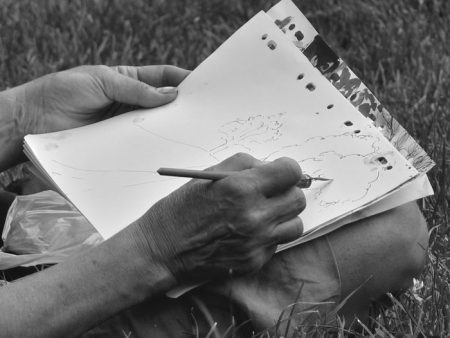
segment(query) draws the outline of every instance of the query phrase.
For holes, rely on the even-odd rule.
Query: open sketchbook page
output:
[[[184,183],[186,179],[161,177],[155,172],[159,167],[204,168],[215,164],[235,153],[244,151],[260,159],[271,160],[284,156],[295,158],[307,174],[333,178],[332,183],[314,183],[310,189],[305,190],[308,205],[302,216],[306,233],[322,224],[339,219],[379,199],[417,176],[418,172],[389,142],[370,121],[358,112],[284,35],[266,13],[260,13],[240,29],[206,60],[180,85],[178,98],[172,103],[155,109],[136,111],[92,125],[63,132],[26,137],[26,149],[62,191],[99,231],[106,239],[138,218],[154,203]]]
[[[299,51],[305,54],[313,65],[321,71],[326,77],[363,115],[372,120],[374,124],[389,141],[423,174],[435,164],[424,151],[399,123],[391,116],[364,84],[324,41],[300,10],[289,0],[282,0],[267,12],[278,26]],[[386,198],[364,209],[364,212],[354,213],[337,223],[344,224],[385,211],[408,202],[416,200],[433,194],[433,190],[427,176],[424,174],[419,178],[402,187]],[[314,235],[310,234],[302,238],[303,242],[317,237],[319,233],[323,233],[324,229]],[[337,228],[338,224],[327,226],[327,231]]]

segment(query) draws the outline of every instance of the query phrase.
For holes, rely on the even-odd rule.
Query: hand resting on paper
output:
[[[156,204],[139,220],[133,226],[133,231],[138,234],[135,240],[143,250],[143,255],[150,254],[153,258],[157,257],[178,281],[210,279],[218,277],[230,272],[240,274],[257,271],[274,253],[277,245],[297,239],[302,233],[302,223],[298,215],[305,208],[306,200],[302,190],[296,186],[302,175],[301,170],[296,161],[287,158],[283,158],[265,164],[246,154],[236,154],[209,170],[240,171],[236,174],[215,182],[204,180],[192,180]]]
[[[2,131],[0,139],[7,138],[10,143],[0,156],[0,170],[5,170],[25,159],[21,153],[23,137],[28,134],[37,134],[70,129],[86,125],[142,107],[147,108],[156,107],[173,101],[177,95],[177,85],[188,75],[190,71],[173,66],[146,66],[140,67],[124,66],[110,67],[102,66],[82,66],[60,72],[50,74],[19,86],[0,93],[0,100],[5,114],[0,121],[6,123],[14,120],[14,128]]]
[[[132,110],[138,107],[151,108],[165,104],[175,99],[177,94],[177,86],[190,72],[173,66],[148,66],[142,67],[120,66],[115,67],[99,66],[81,66],[42,77],[16,88],[16,97],[22,109],[27,112],[29,133],[42,133],[73,128],[85,125]]]

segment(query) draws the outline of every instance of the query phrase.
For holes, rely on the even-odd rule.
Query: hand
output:
[[[33,133],[42,133],[63,130],[82,126],[141,107],[150,108],[165,104],[175,99],[177,94],[177,85],[188,75],[189,71],[172,66],[152,66],[140,67],[120,66],[116,67],[98,66],[82,66],[65,71],[50,74],[10,90],[10,94],[13,94],[21,112],[24,134]]]
[[[296,186],[302,175],[301,170],[297,163],[291,159],[283,158],[270,163],[263,163],[246,154],[237,154],[208,170],[240,171],[219,181],[193,180],[157,203],[140,219],[132,225],[135,239],[147,255],[161,264],[179,281],[209,279],[223,275],[231,271],[235,274],[241,274],[258,270],[267,262],[274,253],[277,245],[297,239],[302,233],[302,223],[298,215],[305,207],[306,203],[302,190]]]

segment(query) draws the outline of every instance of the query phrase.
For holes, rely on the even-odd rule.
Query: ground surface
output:
[[[425,285],[420,289],[402,296],[392,309],[375,318],[374,332],[381,335],[449,335],[449,303],[450,299],[449,278],[449,198],[450,177],[447,166],[449,162],[450,104],[450,0],[304,0],[295,2],[313,23],[321,34],[339,53],[349,65],[435,160],[436,166],[429,175],[436,194],[420,203],[428,222],[431,236],[431,243],[427,268],[421,279]],[[268,8],[277,1],[250,0],[246,1],[229,0],[151,1],[112,1],[102,0],[82,1],[52,0],[42,1],[20,0],[0,0],[0,89],[17,85],[47,73],[83,64],[123,64],[138,65],[167,63],[193,69],[235,30],[259,10]]]

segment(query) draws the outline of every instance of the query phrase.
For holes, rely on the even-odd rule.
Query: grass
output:
[[[436,162],[436,167],[428,174],[436,194],[422,201],[421,205],[430,229],[430,247],[427,268],[420,279],[425,284],[422,288],[394,300],[394,306],[375,318],[373,332],[386,336],[425,335],[450,336],[449,241],[449,202],[450,173],[446,172],[449,160],[450,104],[450,46],[448,33],[450,29],[450,2],[446,0],[303,0],[296,3],[326,39],[402,124],[419,142]],[[241,25],[261,9],[267,9],[277,1],[252,0],[246,1],[231,0],[151,1],[137,0],[133,1],[101,0],[82,1],[52,0],[42,1],[20,0],[0,0],[0,89],[18,85],[44,74],[83,64],[125,64],[138,65],[167,63],[193,69]]]

